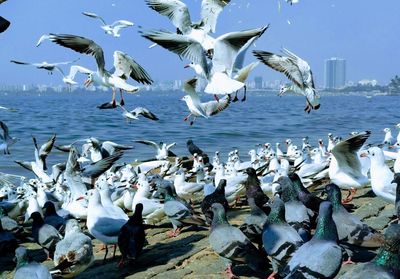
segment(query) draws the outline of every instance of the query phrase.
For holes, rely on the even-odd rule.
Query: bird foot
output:
[[[275,274],[276,276],[277,272],[273,272],[266,278],[269,279],[275,279]]]
[[[123,268],[125,264],[125,263],[124,259],[121,259],[117,265],[118,268]]]
[[[357,189],[350,189],[349,192],[348,196],[342,201],[343,204],[347,204],[353,200],[354,196],[357,191]]]
[[[180,228],[176,228],[178,229],[167,232],[167,236],[170,238],[172,238],[176,237],[180,234],[181,230]]]
[[[120,105],[123,106],[125,105],[125,103],[123,99],[120,100]]]
[[[241,102],[245,102],[247,99],[247,97],[245,95],[241,100]]]
[[[190,118],[186,117],[184,119],[185,122],[189,120],[188,119]]]
[[[111,102],[111,106],[112,108],[116,108],[117,107],[115,99],[114,98]]]
[[[232,270],[232,266],[230,264],[224,271],[225,275],[226,273],[229,279],[239,279],[239,276],[235,275]]]
[[[356,263],[352,261],[350,256],[346,261],[343,261],[342,266],[348,265],[349,264],[354,264]]]
[[[191,121],[190,124],[191,127],[194,123],[194,121]]]
[[[233,102],[237,102],[239,100],[237,96],[237,94],[236,94],[232,101]]]

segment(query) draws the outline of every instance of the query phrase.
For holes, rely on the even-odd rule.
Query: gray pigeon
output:
[[[55,270],[60,270],[62,276],[73,277],[81,273],[85,270],[91,265],[94,260],[92,242],[90,237],[81,232],[78,221],[74,219],[69,219],[66,223],[65,236],[62,240],[57,243],[54,255],[54,260]]]
[[[32,213],[30,217],[33,221],[32,226],[32,236],[37,243],[44,248],[49,252],[49,256],[52,257],[56,247],[56,245],[62,238],[57,229],[50,225],[44,223],[44,221],[40,213],[36,211]]]
[[[320,205],[317,227],[314,235],[310,241],[302,245],[293,255],[284,271],[285,278],[305,278],[309,279],[332,278],[339,272],[342,262],[342,250],[338,243],[338,236],[336,226],[332,218],[332,204],[329,202],[322,202]]]
[[[250,209],[250,214],[246,216],[243,223],[239,228],[251,241],[260,245],[262,244],[261,236],[265,222],[267,221],[267,216],[265,212],[257,206],[254,200],[254,198],[250,198],[249,197],[248,202]]]
[[[400,224],[391,224],[386,230],[384,235],[385,239],[385,242],[374,259],[370,262],[356,265],[351,269],[346,272],[346,273],[339,277],[339,279],[359,279],[370,278],[389,279],[393,279],[400,278],[400,257],[399,253],[400,245]]]
[[[36,262],[29,262],[26,248],[22,247],[20,247],[15,250],[15,257],[17,262],[16,271],[14,275],[14,279],[28,279],[26,278],[35,279],[50,279],[52,278],[47,268],[44,266]]]
[[[0,255],[3,256],[4,256],[15,250],[18,246],[17,241],[13,234],[10,232],[4,230],[2,226],[2,222],[0,222]]]
[[[250,241],[243,233],[240,229],[232,226],[228,223],[225,213],[224,207],[220,203],[215,203],[211,206],[213,213],[213,218],[209,238],[210,246],[216,253],[229,262],[229,264],[226,271],[229,275],[234,276],[232,269],[232,264],[246,264],[253,270],[257,272],[261,272],[267,269],[269,265],[267,259],[262,254]]]
[[[165,188],[161,188],[157,191],[164,195],[164,210],[169,219],[173,226],[173,230],[169,235],[170,237],[174,237],[178,235],[184,225],[193,225],[206,226],[206,221],[194,212],[193,208],[185,201],[174,195],[172,190],[169,186]]]
[[[360,246],[368,248],[376,248],[381,247],[384,241],[383,235],[378,232],[364,223],[357,217],[351,214],[343,207],[342,202],[341,192],[339,188],[336,184],[330,184],[325,187],[325,191],[328,196],[328,200],[332,203],[333,211],[332,216],[337,228],[339,240],[353,245]]]
[[[289,177],[285,176],[281,176],[277,181],[280,185],[276,188],[276,192],[278,193],[285,204],[285,219],[287,222],[289,224],[296,229],[296,230],[301,236],[305,242],[310,239],[311,219],[314,213],[304,205],[299,199],[297,193],[295,189],[292,181]]]
[[[262,234],[263,246],[266,252],[272,259],[273,275],[281,271],[281,268],[285,267],[292,254],[303,244],[303,240],[295,229],[288,224],[285,219],[285,206],[283,201],[278,197],[276,197],[271,205],[271,211],[266,221]]]

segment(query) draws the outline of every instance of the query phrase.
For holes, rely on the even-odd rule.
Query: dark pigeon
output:
[[[400,257],[399,253],[400,245],[400,224],[391,224],[386,230],[384,235],[385,241],[382,247],[378,252],[375,258],[370,262],[356,265],[341,276],[340,275],[339,279],[359,279],[370,278],[389,279],[393,279],[400,278]]]
[[[400,173],[396,173],[392,182],[397,184],[396,189],[395,207],[395,212],[397,216],[398,221],[400,222]]]
[[[48,224],[54,227],[58,230],[62,229],[62,228],[65,224],[65,219],[57,214],[54,204],[50,201],[47,201],[44,205],[43,207],[44,211],[44,223]]]
[[[232,270],[232,264],[247,264],[250,268],[258,273],[264,271],[268,268],[268,260],[251,242],[243,233],[241,230],[229,224],[226,218],[224,207],[220,203],[215,203],[212,205],[213,217],[211,231],[209,238],[210,246],[216,253],[229,262],[227,269],[227,272],[232,276],[234,276]]]
[[[257,243],[261,248],[262,244],[262,240],[261,236],[263,229],[265,223],[267,219],[267,214],[262,210],[255,204],[254,198],[249,198],[248,202],[250,209],[250,214],[246,216],[243,223],[239,228],[252,242]]]
[[[134,214],[130,217],[126,224],[121,227],[120,232],[118,236],[118,246],[122,256],[119,266],[122,267],[127,260],[129,261],[134,260],[140,255],[145,244],[146,243],[145,230],[142,217],[143,205],[140,203],[138,203],[135,208]]]
[[[269,199],[267,195],[263,192],[260,185],[261,185],[260,181],[257,176],[255,169],[251,167],[250,167],[245,170],[245,172],[248,176],[245,183],[246,191],[246,195],[247,199],[253,198],[255,202],[256,205],[263,210],[269,210],[265,205],[268,203]]]
[[[226,212],[229,208],[229,204],[225,196],[226,179],[221,179],[217,187],[213,193],[209,195],[205,196],[201,204],[201,209],[204,215],[205,215],[206,221],[210,225],[213,218],[211,207],[213,203],[218,203],[222,204]]]
[[[296,173],[292,173],[288,175],[291,180],[292,180],[295,191],[296,190],[299,200],[308,208],[314,211],[314,212],[318,212],[319,210],[320,204],[325,200],[323,200],[307,190],[302,183],[300,178]]]
[[[4,256],[14,252],[15,250],[18,246],[17,240],[16,239],[12,233],[4,230],[2,224],[2,222],[0,222],[0,257],[4,255]]]
[[[308,278],[312,279],[327,278],[334,278],[341,268],[342,260],[342,250],[338,243],[338,236],[336,226],[332,217],[332,204],[329,202],[322,202],[320,205],[317,227],[314,235],[310,241],[302,245],[293,255],[284,271],[286,278]]]
[[[263,229],[262,236],[263,247],[266,252],[272,259],[273,275],[281,271],[281,268],[285,267],[292,254],[303,244],[303,240],[296,230],[287,223],[285,219],[285,203],[278,197],[276,197],[271,205],[271,211],[267,219]]]
[[[187,141],[187,148],[190,154],[194,156],[196,153],[199,157],[200,155],[203,159],[204,164],[208,164],[209,163],[209,159],[208,155],[197,146],[195,145],[191,139]]]

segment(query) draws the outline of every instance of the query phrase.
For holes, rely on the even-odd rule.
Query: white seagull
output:
[[[160,119],[154,114],[147,109],[142,107],[138,107],[130,111],[129,111],[122,106],[120,104],[119,106],[123,111],[122,115],[126,118],[127,121],[134,120],[138,120],[140,115],[151,120],[156,121]]]
[[[308,63],[293,53],[288,50],[284,48],[282,51],[285,56],[283,56],[264,51],[253,51],[253,54],[263,63],[268,66],[277,71],[285,74],[298,88],[297,92],[305,96],[307,101],[306,106],[304,110],[308,113],[313,109],[315,110],[319,109],[320,105],[320,96],[316,94],[312,71]]]
[[[202,103],[195,89],[196,88],[197,78],[193,78],[185,82],[184,87],[184,91],[189,94],[184,96],[181,100],[185,101],[190,113],[184,120],[185,121],[189,120],[192,115],[195,118],[189,123],[192,125],[197,117],[201,116],[205,118],[216,115],[226,109],[231,103],[231,99],[230,95],[228,95],[218,101],[211,101]]]
[[[166,143],[160,142],[160,144],[158,144],[152,141],[146,140],[134,140],[134,142],[135,142],[151,146],[157,150],[156,159],[159,160],[167,159],[169,156],[173,157],[177,157],[176,156],[172,151],[169,150],[173,147],[177,144],[175,142],[168,145]]]
[[[37,47],[46,39],[77,52],[86,54],[93,55],[96,60],[97,66],[97,72],[88,73],[88,78],[85,83],[85,86],[90,86],[91,83],[113,88],[113,95],[111,103],[113,108],[116,108],[115,95],[115,88],[119,88],[121,92],[121,105],[123,105],[122,90],[133,93],[137,92],[140,88],[129,84],[125,81],[130,77],[139,82],[145,84],[151,84],[152,81],[148,73],[137,63],[130,57],[124,53],[119,51],[114,51],[114,62],[115,72],[112,74],[105,69],[105,62],[103,50],[99,45],[92,40],[84,37],[74,35],[62,34],[61,35],[55,34],[51,34],[47,35],[43,35],[39,40]]]
[[[215,34],[216,25],[218,16],[226,5],[229,4],[230,0],[203,0],[201,7],[201,21],[197,23],[192,22],[188,8],[185,3],[178,0],[146,0],[146,4],[152,9],[164,16],[168,17],[177,30],[177,33],[185,35],[201,44],[208,54],[211,54],[214,47],[215,39],[208,35],[210,32]]]
[[[365,131],[351,137],[337,144],[332,150],[332,158],[329,168],[329,176],[332,182],[336,184],[341,188],[350,190],[351,194],[345,201],[347,202],[351,201],[352,197],[355,193],[357,189],[365,186],[369,183],[369,179],[362,172],[362,168],[358,154],[358,152],[367,140],[371,133],[370,131]]]
[[[20,65],[24,65],[33,66],[37,68],[38,69],[42,69],[47,70],[51,75],[56,70],[62,74],[64,77],[65,75],[60,66],[63,65],[68,65],[74,63],[79,60],[79,58],[72,61],[60,62],[50,63],[45,61],[43,62],[37,63],[21,62],[23,61],[10,60],[11,63],[14,63]]]
[[[94,13],[88,12],[82,12],[83,15],[90,17],[99,19],[103,24],[101,27],[105,32],[105,33],[113,36],[114,37],[120,37],[119,31],[120,32],[122,28],[126,28],[134,25],[134,23],[126,20],[118,20],[114,22],[111,24],[107,24],[103,18],[98,15]]]

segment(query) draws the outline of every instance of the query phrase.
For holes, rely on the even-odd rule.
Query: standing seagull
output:
[[[126,28],[134,25],[134,23],[126,20],[118,20],[109,25],[105,22],[103,18],[98,15],[94,13],[86,12],[82,12],[83,15],[90,17],[99,19],[103,24],[101,27],[105,32],[105,33],[113,36],[114,37],[120,37],[119,33],[122,28]]]
[[[185,121],[189,120],[192,115],[194,118],[190,123],[191,126],[197,117],[201,116],[205,118],[216,115],[226,109],[231,103],[231,99],[230,95],[228,95],[222,99],[218,101],[212,101],[201,103],[199,96],[195,90],[197,81],[197,78],[193,78],[193,79],[186,81],[184,85],[184,91],[189,94],[184,96],[181,100],[185,101],[190,113],[184,120]]]
[[[282,51],[286,56],[283,56],[264,51],[253,51],[253,53],[261,62],[275,70],[279,72],[283,73],[295,84],[298,89],[296,93],[299,93],[305,96],[307,101],[306,106],[304,110],[309,114],[312,109],[316,110],[320,108],[320,96],[316,94],[312,71],[308,63],[293,53],[288,50],[284,48]]]
[[[10,137],[9,132],[9,130],[6,124],[2,121],[0,121],[0,126],[3,131],[3,132],[2,136],[0,133],[0,153],[2,150],[4,154],[10,154],[9,147],[18,141],[18,139],[14,137]]]
[[[94,41],[84,37],[74,35],[62,34],[58,35],[54,33],[49,35],[43,35],[39,40],[36,46],[39,46],[46,38],[60,45],[73,50],[77,52],[92,55],[95,57],[97,65],[97,72],[95,72],[88,74],[88,78],[85,83],[87,87],[93,82],[100,85],[113,88],[113,95],[111,103],[113,108],[116,108],[115,95],[115,88],[119,88],[121,93],[121,105],[123,105],[122,90],[133,93],[137,92],[139,88],[135,86],[131,85],[126,82],[129,76],[139,82],[145,84],[151,84],[152,82],[147,72],[137,63],[131,58],[125,54],[119,51],[114,51],[114,62],[115,72],[112,74],[105,69],[105,62],[103,49],[96,43]]]

